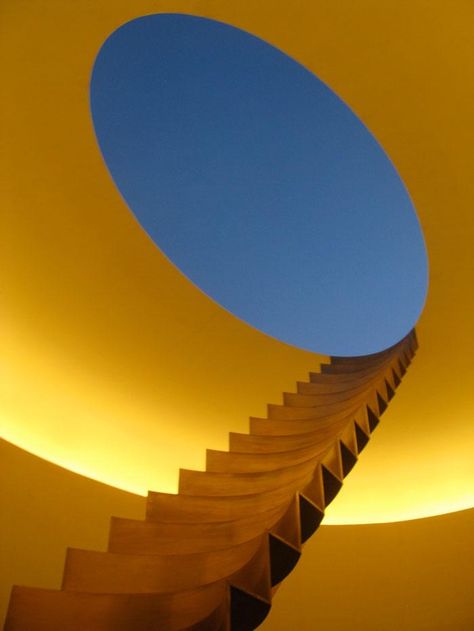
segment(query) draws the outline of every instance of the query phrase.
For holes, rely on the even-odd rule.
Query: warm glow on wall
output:
[[[228,431],[247,431],[249,415],[264,416],[266,403],[280,403],[281,391],[289,391],[325,358],[284,345],[241,323],[209,300],[170,264],[136,223],[113,185],[96,145],[88,102],[90,72],[99,47],[123,22],[157,10],[156,1],[116,2],[92,3],[7,3],[2,11],[7,25],[1,44],[9,62],[4,64],[2,112],[4,127],[0,171],[8,184],[2,187],[2,208],[7,209],[0,264],[2,279],[2,334],[1,433],[6,439],[31,452],[74,471],[137,493],[175,489],[178,467],[202,468],[206,448],[225,448]],[[465,129],[471,120],[474,82],[451,79],[458,59],[470,56],[472,15],[456,22],[456,44],[453,48],[449,6],[435,40],[417,40],[423,20],[409,20],[372,2],[363,7],[347,4],[343,20],[335,3],[324,5],[333,26],[327,28],[324,16],[316,19],[310,2],[296,14],[276,9],[273,3],[170,2],[160,3],[160,10],[194,12],[239,26],[288,52],[330,85],[371,129],[389,154],[409,190],[419,214],[430,257],[430,294],[418,328],[420,350],[389,410],[343,492],[328,515],[328,523],[405,520],[473,505],[472,420],[474,408],[472,315],[474,308],[472,257],[474,191],[472,173],[472,144]],[[399,62],[405,52],[379,44],[383,33],[370,27],[375,12],[380,22],[397,19],[411,44],[410,53],[416,74]],[[357,12],[357,25],[347,49],[333,43],[342,42],[353,12]],[[57,26],[74,23],[74,30]]]

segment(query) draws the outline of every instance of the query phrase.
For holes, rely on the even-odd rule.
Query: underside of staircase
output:
[[[314,534],[323,519],[325,508],[334,498],[370,438],[418,348],[414,330],[398,344],[378,354],[353,358],[332,357],[329,364],[322,365],[320,373],[310,373],[308,382],[297,382],[296,393],[284,393],[282,405],[269,405],[267,418],[250,418],[249,434],[229,433],[229,451],[207,450],[206,471],[180,470],[178,495],[150,491],[144,521],[112,517],[108,551],[68,549],[61,591],[14,586],[5,626],[5,631],[112,631],[197,630],[242,631],[254,629],[267,617],[277,587],[296,565],[306,540]]]

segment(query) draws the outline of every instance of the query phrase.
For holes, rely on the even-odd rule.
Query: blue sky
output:
[[[233,27],[210,20],[178,14],[151,15],[127,23],[112,34],[100,51],[91,78],[91,109],[98,142],[113,179],[134,215],[155,243],[187,277],[221,305],[250,324],[283,341],[309,350],[336,355],[359,355],[378,351],[401,339],[417,321],[425,299],[428,272],[424,242],[414,208],[402,182],[381,147],[349,108],[325,85],[298,63],[258,38]]]

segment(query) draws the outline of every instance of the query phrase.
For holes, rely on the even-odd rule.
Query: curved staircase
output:
[[[143,631],[192,629],[197,630],[242,631],[255,629],[269,612],[273,596],[280,583],[291,571],[299,559],[304,542],[316,531],[324,515],[325,508],[335,497],[369,439],[400,382],[417,348],[416,336],[413,332],[392,348],[374,355],[354,358],[334,358],[317,373],[311,373],[308,382],[298,382],[296,393],[283,393],[283,405],[269,405],[267,418],[251,418],[249,434],[229,433],[229,451],[207,450],[206,471],[180,470],[178,495],[149,492],[145,520],[112,518],[108,550],[104,552],[75,549],[67,550],[62,589],[58,591],[17,586],[13,587],[5,631]]]

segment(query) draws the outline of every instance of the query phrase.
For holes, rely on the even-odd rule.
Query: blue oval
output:
[[[179,14],[158,14],[135,19],[115,31],[103,45],[94,65],[91,83],[91,108],[98,142],[113,179],[138,221],[157,245],[186,276],[222,306],[254,327],[291,345],[331,355],[362,355],[382,350],[402,338],[415,323],[423,307],[427,286],[427,259],[422,233],[412,204],[404,186],[384,151],[352,111],[321,81],[301,65],[264,41],[232,26],[207,19]]]

